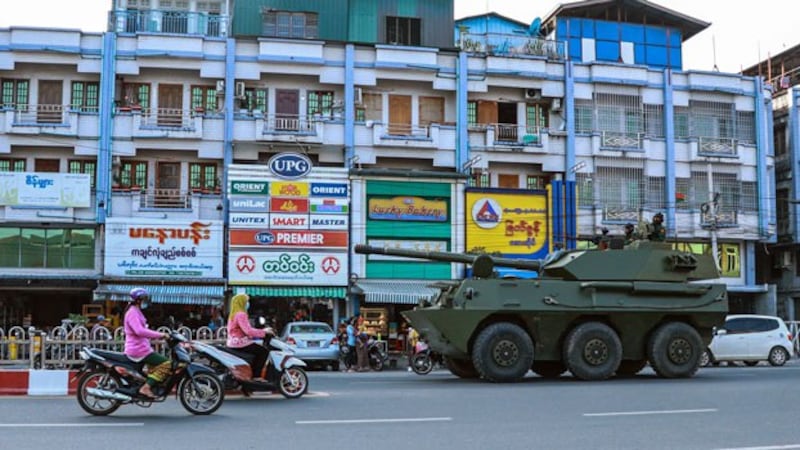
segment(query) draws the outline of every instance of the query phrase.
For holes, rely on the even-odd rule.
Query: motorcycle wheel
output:
[[[178,397],[183,407],[192,414],[199,415],[209,415],[216,411],[223,403],[225,392],[223,384],[217,377],[212,374],[206,373],[200,373],[191,378],[187,376],[181,380],[178,386]]]
[[[423,375],[429,374],[433,369],[434,364],[432,359],[427,352],[421,352],[413,355],[411,359],[410,364],[412,369],[416,374]]]
[[[308,378],[306,372],[300,367],[289,367],[282,372],[278,385],[279,391],[285,398],[292,399],[300,398],[302,396],[308,391]]]
[[[105,372],[95,370],[84,373],[81,377],[78,384],[76,395],[78,402],[83,410],[90,414],[97,416],[105,416],[114,412],[122,405],[121,401],[96,397],[87,392],[87,388],[94,388],[112,391],[116,390],[118,386],[115,380]]]
[[[370,351],[368,355],[369,365],[372,370],[377,371],[382,371],[384,367],[384,362],[380,352],[376,349],[377,350]]]

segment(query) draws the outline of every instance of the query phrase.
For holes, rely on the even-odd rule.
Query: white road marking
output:
[[[298,425],[325,424],[354,424],[377,423],[395,423],[418,422],[431,422],[452,421],[452,417],[430,417],[428,418],[406,418],[384,419],[361,419],[339,420],[321,420],[299,421],[294,422]]]
[[[716,409],[689,409],[685,410],[672,410],[650,411],[640,411],[618,412],[596,413],[584,413],[583,416],[588,417],[622,416],[648,415],[667,414],[701,413],[715,412],[719,411]]]
[[[792,444],[788,445],[768,446],[746,447],[736,447],[720,449],[718,450],[775,450],[796,449],[800,449],[800,444]]]
[[[16,424],[6,423],[0,423],[0,428],[51,428],[86,427],[135,427],[144,426],[144,423],[20,423]]]

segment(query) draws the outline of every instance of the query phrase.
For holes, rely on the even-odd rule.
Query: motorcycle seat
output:
[[[244,360],[249,362],[253,359],[253,355],[249,353],[225,346],[221,344],[214,345],[214,347],[223,351],[238,357]]]
[[[97,349],[93,349],[93,352],[102,357],[106,359],[118,362],[133,362],[128,357],[128,356],[121,352],[110,351],[106,350]]]

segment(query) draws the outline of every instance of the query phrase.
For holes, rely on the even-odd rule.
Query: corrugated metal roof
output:
[[[147,289],[151,296],[153,303],[160,304],[181,304],[211,306],[221,306],[224,299],[224,287],[220,285],[155,285],[137,284],[139,285],[101,283],[94,292],[94,301],[108,300],[113,301],[130,301],[129,293],[133,288],[140,287]]]
[[[312,286],[245,286],[244,288],[246,293],[251,296],[276,297],[314,297],[337,298],[346,298],[346,287]],[[242,288],[232,287],[234,292]]]
[[[437,281],[435,280],[360,280],[356,283],[356,287],[361,290],[365,297],[365,303],[417,304],[421,300],[427,300],[440,293],[440,289],[429,287],[427,286]]]

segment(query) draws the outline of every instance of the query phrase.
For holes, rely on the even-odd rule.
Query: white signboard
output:
[[[157,220],[127,218],[123,219],[109,218],[106,223],[104,271],[105,276],[125,276],[167,278],[222,278],[223,226],[222,221]]]
[[[310,229],[340,230],[348,230],[348,216],[345,215],[310,214]]]
[[[347,253],[339,251],[322,252],[286,251],[277,249],[269,252],[257,251],[229,251],[229,283],[245,285],[261,285],[265,284],[299,286],[346,286],[348,281],[347,272]]]
[[[286,214],[270,213],[270,229],[308,229],[309,217],[307,214]]]
[[[32,172],[0,172],[0,205],[19,206],[62,207],[87,208],[91,206],[91,174],[79,174]]]
[[[256,213],[230,213],[229,220],[229,228],[267,228],[269,225],[269,213],[264,213],[260,214]]]

